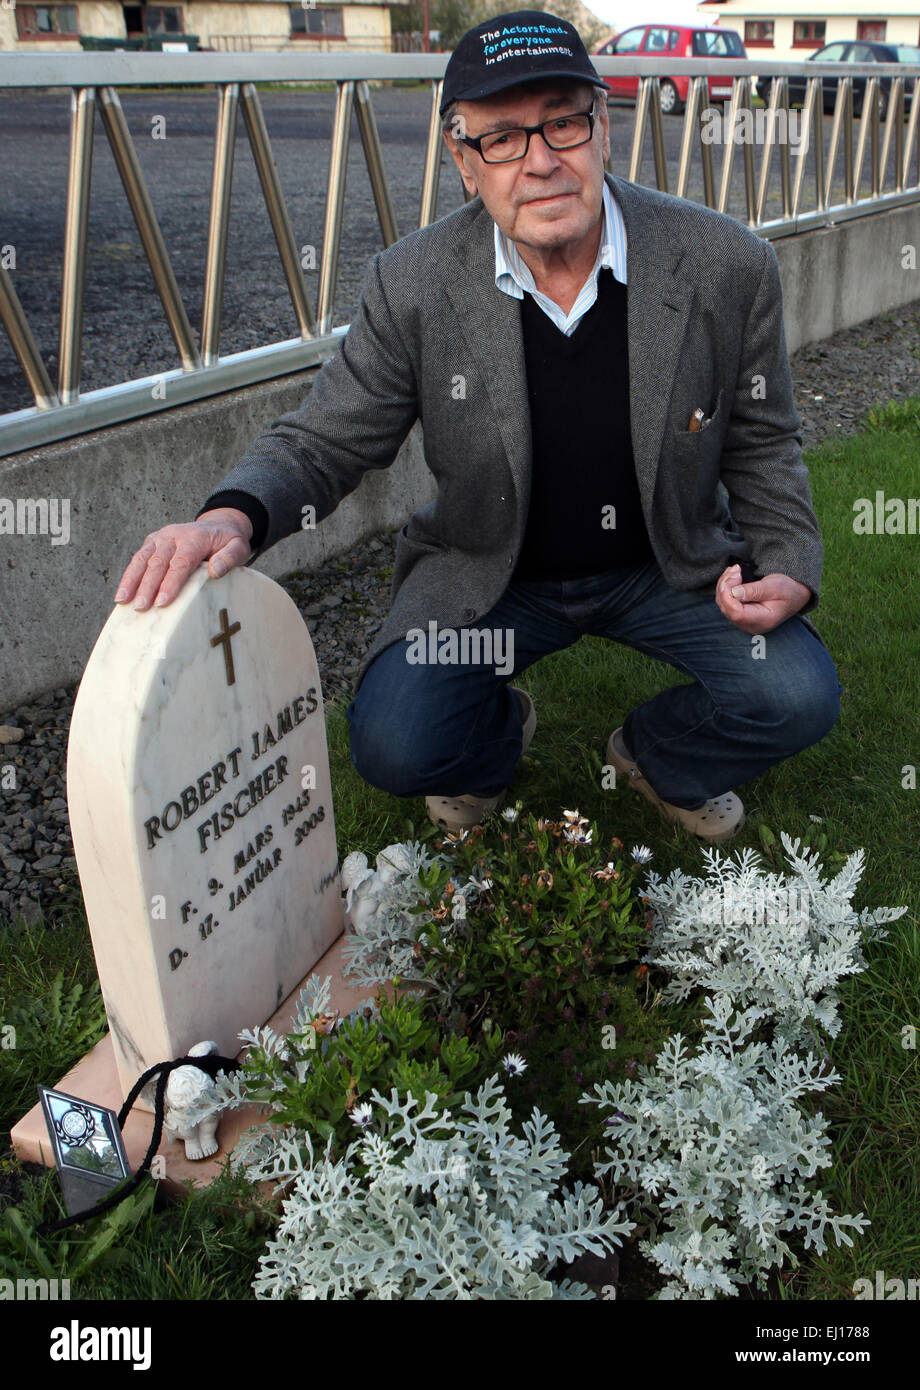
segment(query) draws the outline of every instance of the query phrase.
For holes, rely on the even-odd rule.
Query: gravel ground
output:
[[[0,717],[0,786],[5,766],[15,766],[17,790],[4,792],[5,814],[0,815],[0,915],[34,921],[80,899],[65,799],[66,745],[75,688],[53,690]],[[853,433],[866,410],[873,404],[920,394],[920,300],[800,351],[792,359],[796,404],[803,421],[803,445],[807,450],[832,436]],[[388,606],[394,539],[390,535],[370,540],[322,570],[289,576],[284,585],[308,621],[316,649],[325,698],[346,694]]]

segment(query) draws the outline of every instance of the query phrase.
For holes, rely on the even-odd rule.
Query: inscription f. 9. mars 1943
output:
[[[154,852],[161,841],[185,823],[193,820],[200,854],[206,854],[228,832],[283,785],[292,772],[287,755],[270,753],[291,731],[319,709],[318,689],[313,685],[278,711],[273,721],[252,732],[168,801],[159,814],[143,820],[147,851]],[[311,790],[315,790],[312,767],[301,771],[301,787],[288,804],[278,807],[276,817],[236,843],[227,872],[240,877],[228,886],[215,876],[207,879],[207,895],[214,899],[226,886],[228,911],[233,911],[283,862],[284,845],[277,842],[285,829],[292,828],[288,849],[302,845],[316,825],[325,820],[325,805],[311,806]],[[221,923],[210,910],[197,925],[200,940],[207,940]],[[191,899],[181,903],[181,925],[187,926],[200,910]],[[217,810],[201,815],[202,809],[226,788],[233,788]],[[189,953],[178,946],[169,951],[170,966],[176,970]],[[267,758],[256,771],[248,766]]]

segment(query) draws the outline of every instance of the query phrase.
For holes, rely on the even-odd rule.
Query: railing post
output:
[[[331,331],[334,292],[337,279],[338,260],[340,251],[352,104],[355,84],[353,80],[338,82],[330,159],[322,258],[317,313],[318,332],[322,335]]]
[[[357,99],[355,109],[366,162],[385,247],[394,244],[399,238],[396,218],[385,168],[379,135],[367,81],[360,80],[356,85],[355,95]]]
[[[200,366],[200,359],[190,324],[128,128],[119,98],[113,87],[99,88],[100,111],[108,139],[177,349],[184,369],[191,370]]]
[[[435,218],[439,188],[441,159],[444,154],[439,112],[443,88],[443,80],[432,81],[427,142],[419,216],[419,228],[429,225]],[[465,186],[461,184],[466,194]]]
[[[230,206],[239,92],[239,84],[229,83],[219,89],[218,111],[215,143],[202,320],[201,355],[205,366],[215,365],[218,360]]]
[[[241,100],[244,119],[252,152],[301,336],[306,339],[312,336],[315,330],[315,320],[304,282],[301,264],[277,169],[256,88],[252,82],[242,86]]]
[[[0,264],[0,315],[14,351],[25,375],[38,410],[47,410],[60,403],[31,331],[7,269]]]
[[[95,91],[91,88],[77,88],[72,91],[69,165],[62,277],[59,364],[59,396],[63,404],[73,403],[79,394],[88,221],[93,149],[93,125],[95,109]]]

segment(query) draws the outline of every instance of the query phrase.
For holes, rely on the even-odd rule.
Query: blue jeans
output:
[[[366,781],[395,795],[495,795],[508,785],[521,752],[521,704],[507,685],[542,656],[572,646],[583,635],[595,635],[628,645],[684,672],[694,683],[665,690],[631,712],[624,721],[624,741],[646,779],[666,802],[691,810],[820,740],[837,720],[841,690],[832,658],[821,641],[795,616],[758,640],[738,629],[717,608],[714,588],[681,593],[668,585],[653,561],[586,578],[561,582],[512,582],[494,608],[471,626],[513,636],[513,668],[496,673],[494,660],[444,664],[412,661],[409,640],[391,645],[372,662],[348,711],[352,762]]]

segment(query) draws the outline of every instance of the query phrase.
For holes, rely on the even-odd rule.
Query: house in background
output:
[[[737,30],[752,61],[762,54],[778,61],[801,61],[826,44],[838,40],[865,40],[917,46],[920,42],[920,0],[855,0],[814,0],[805,4],[802,0],[701,0],[696,6],[700,24],[710,25],[717,20],[719,25]]]
[[[242,51],[273,51],[299,49],[310,51],[391,51],[390,5],[371,0],[348,0],[341,4],[311,3],[281,3],[277,0],[190,0],[175,4],[119,3],[115,0],[75,0],[71,3],[25,4],[16,0],[15,6],[0,5],[0,51],[39,52],[50,48],[75,52],[82,50],[81,39],[105,40],[107,49],[117,45],[117,41],[142,40],[145,36],[169,44],[183,45],[186,35],[196,37],[199,48]]]

